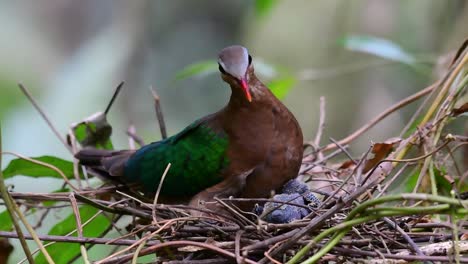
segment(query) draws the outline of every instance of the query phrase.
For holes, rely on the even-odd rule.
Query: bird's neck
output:
[[[246,96],[241,87],[236,84],[230,84],[231,90],[232,91],[228,106],[237,108],[240,107],[254,107],[259,106],[262,102],[270,100],[272,95],[266,86],[253,74],[249,74],[248,82],[250,93],[252,97],[252,102],[249,102],[246,97]]]

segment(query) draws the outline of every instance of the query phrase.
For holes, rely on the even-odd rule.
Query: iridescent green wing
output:
[[[171,163],[171,167],[164,181],[161,194],[171,196],[184,196],[193,195],[221,181],[220,172],[228,165],[229,161],[226,155],[228,144],[228,138],[223,134],[217,133],[204,122],[198,121],[188,127],[178,134],[165,140],[152,143],[138,150],[127,162],[125,166],[125,171],[124,180],[128,182],[141,184],[142,189],[145,193],[150,195],[155,193],[157,189],[163,173],[168,163]]]

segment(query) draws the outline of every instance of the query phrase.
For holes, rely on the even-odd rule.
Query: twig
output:
[[[154,224],[157,224],[156,213],[156,207],[157,203],[160,193],[163,184],[166,176],[171,166],[171,162],[170,164],[169,162],[163,174],[159,183],[158,188],[155,195],[153,203],[152,213],[153,221]]]
[[[83,202],[91,205],[101,210],[111,213],[126,215],[132,215],[140,217],[144,219],[151,219],[150,215],[140,210],[126,206],[115,206],[115,208],[113,208],[100,204],[106,202],[104,201],[98,201],[92,200],[81,195],[75,194],[77,199]]]
[[[347,216],[344,222],[327,229],[316,236],[291,259],[287,264],[292,264],[298,261],[309,251],[312,246],[316,244],[327,236],[333,234],[333,235],[326,244],[320,248],[321,249],[302,263],[314,263],[322,257],[334,247],[353,226],[374,220],[379,219],[384,216],[409,215],[417,213],[421,214],[424,213],[446,213],[450,210],[454,210],[450,206],[450,204],[461,208],[464,204],[468,204],[468,201],[459,201],[455,199],[440,196],[425,194],[406,194],[405,193],[398,195],[391,195],[376,199],[368,200],[354,208]],[[435,206],[431,208],[432,210],[423,207],[417,208],[402,208],[398,207],[392,208],[394,211],[390,211],[386,208],[379,213],[372,213],[364,214],[367,209],[383,203],[407,200],[428,201],[436,203],[443,203],[443,205]],[[468,211],[460,208],[460,213],[465,213]],[[379,208],[369,209],[369,211],[374,211]]]
[[[400,101],[388,108],[376,117],[366,124],[354,132],[350,135],[343,139],[339,140],[339,142],[342,146],[348,144],[355,139],[371,128],[387,116],[399,109],[407,105],[428,94],[434,90],[438,85],[438,81],[422,90]],[[324,151],[329,150],[336,148],[336,144],[332,143],[325,146]]]
[[[433,85],[437,85],[436,86],[432,91],[428,93],[428,95],[418,107],[416,111],[414,112],[409,120],[406,124],[405,126],[400,133],[398,137],[403,138],[404,136],[410,128],[411,128],[415,121],[420,115],[420,114],[425,108],[427,104],[437,90],[437,88],[440,84],[441,82],[439,81]]]
[[[42,242],[38,237],[33,228],[28,222],[26,218],[20,209],[16,204],[17,203],[13,203],[13,206],[19,218],[28,231],[31,236],[44,256],[46,260],[49,264],[53,264],[54,262],[42,243]]]
[[[422,125],[426,125],[429,120],[434,114],[434,113],[441,103],[443,98],[447,93],[453,82],[463,68],[468,62],[468,48],[463,52],[463,56],[460,55],[457,63],[452,65],[451,69],[448,71],[440,85],[443,85],[441,89],[434,100],[431,104],[428,110],[424,116],[419,124]],[[409,144],[402,149],[398,152],[397,158],[403,158],[409,150],[413,146]],[[434,87],[438,87],[439,81],[438,84]],[[435,123],[437,122],[432,122]]]
[[[99,211],[92,216],[85,222],[81,225],[83,226],[85,226],[87,225],[102,213],[102,211]],[[66,238],[73,234],[78,230],[75,229],[73,230],[65,235],[66,236],[55,236],[58,237],[64,237]],[[46,247],[47,247],[56,243],[57,242],[61,242],[57,240],[50,240],[53,241],[43,246]],[[39,236],[37,237],[39,237],[41,241],[47,241],[47,239],[45,239],[44,240],[44,236]],[[41,249],[37,249],[32,253],[34,254],[40,250]],[[27,260],[25,259],[24,259],[19,262],[20,263],[25,263],[23,262]],[[29,239],[33,239],[32,235],[27,238]],[[56,237],[54,236],[50,236],[51,237]],[[69,241],[65,241],[63,242],[67,242]],[[47,237],[49,236],[45,236],[46,238]],[[10,233],[8,232],[7,232],[5,233]],[[1,237],[1,232],[0,235]]]
[[[122,239],[116,240],[113,238],[102,238],[80,237],[68,236],[46,235],[38,235],[39,239],[43,241],[48,241],[69,243],[104,244],[111,245],[115,245],[128,246],[134,244],[138,240]],[[0,231],[0,237],[11,238],[19,238],[19,235],[15,232]],[[32,236],[26,233],[24,236],[25,239],[32,240]],[[146,245],[154,245],[160,242],[154,241],[149,241]]]
[[[320,106],[319,119],[319,123],[316,135],[314,142],[314,145],[317,147],[315,148],[319,148],[320,144],[320,140],[324,129],[325,119],[325,98],[326,97],[322,96],[320,98]]]
[[[77,228],[76,228],[78,236],[79,237],[83,237],[83,230],[81,222],[81,217],[77,203],[77,202],[73,193],[70,193],[69,197],[72,209],[74,213]],[[83,259],[83,261],[87,264],[91,263],[89,261],[87,252],[85,247],[84,244],[80,244],[80,249]]]
[[[145,145],[144,140],[142,138],[135,134],[134,130],[131,130],[130,128],[135,126],[131,125],[127,131],[128,132],[126,132],[129,137],[137,143],[140,147]]]
[[[104,115],[107,115],[115,100],[120,92],[122,87],[123,87],[124,83],[123,80],[117,87],[113,95],[106,108],[104,112]]]
[[[304,159],[307,157],[304,157],[303,162],[303,164],[298,174],[301,175],[306,173],[311,169],[316,166],[322,166],[320,164],[342,153],[342,151],[343,150],[340,149],[336,150],[324,157],[323,158],[316,161],[311,164],[304,163]],[[346,149],[349,147],[347,146],[343,146],[344,149]],[[306,164],[305,166],[303,165]]]
[[[264,256],[270,261],[275,264],[280,264],[282,263],[278,261],[271,256],[270,257],[270,252],[276,248],[281,242],[279,242],[277,243],[270,248],[269,250],[264,253]]]
[[[402,236],[408,243],[414,251],[416,253],[421,256],[425,256],[424,254],[418,246],[411,238],[402,228],[398,226],[396,222],[394,222],[387,217],[384,217],[383,220],[388,224],[402,235]]]
[[[73,155],[73,153],[71,147],[67,144],[65,140],[58,131],[52,123],[45,113],[39,106],[36,101],[22,83],[18,83],[19,88],[28,99],[31,103],[36,109],[42,117],[45,120],[49,127],[53,132],[56,136],[62,143],[69,152]]]
[[[135,143],[136,141],[133,136],[129,136],[132,135],[136,135],[136,129],[134,125],[132,124],[130,124],[127,130],[127,134],[129,137],[128,136],[129,149],[134,150],[136,149]]]
[[[215,246],[205,243],[196,242],[192,241],[186,241],[182,240],[180,241],[171,241],[154,245],[142,250],[140,256],[147,255],[155,252],[162,248],[168,247],[172,247],[191,246],[199,247],[210,250],[230,258],[235,259],[235,254]],[[133,253],[113,258],[101,263],[102,264],[112,263],[117,262],[125,262],[129,260],[133,257]],[[244,262],[250,264],[256,264],[256,262],[246,258],[244,258]]]
[[[157,118],[159,125],[160,130],[162,138],[162,139],[166,139],[167,138],[167,134],[166,127],[160,101],[160,97],[159,96],[153,87],[150,86],[150,90],[154,100],[154,105]]]
[[[242,264],[244,259],[241,255],[240,252],[240,243],[241,237],[244,232],[243,230],[240,230],[236,232],[235,241],[235,256],[237,264]]]
[[[424,257],[416,255],[403,255],[391,254],[381,253],[385,258],[392,259],[400,259],[410,261],[435,261],[449,263],[454,259],[452,257],[442,256],[424,256]],[[341,254],[355,255],[359,255],[373,257],[379,257],[378,253],[361,250],[349,249],[350,248],[334,247],[334,251],[338,252]],[[460,258],[460,262],[468,263],[468,258]],[[376,261],[375,263],[380,263]],[[373,263],[375,262],[370,262]],[[383,263],[385,262],[380,262]]]
[[[142,244],[141,242],[140,244],[136,249],[134,253],[134,256],[133,256],[131,264],[137,264],[137,261],[140,254],[140,252],[146,244],[147,240],[143,241],[142,240]]]
[[[402,167],[396,172],[394,176],[389,180],[384,183],[386,183],[385,185],[379,192],[375,197],[376,198],[378,198],[383,195],[386,191],[391,185],[401,174],[408,166],[408,163],[404,163]]]
[[[130,250],[131,249],[138,246],[142,243],[144,243],[151,238],[156,235],[174,222],[176,222],[180,220],[178,219],[171,219],[161,227],[157,230],[141,238],[131,245],[108,256],[101,260],[96,262],[96,264],[100,264],[107,263],[112,260],[120,257],[117,257],[118,255]],[[141,257],[145,254],[142,252]],[[131,259],[133,257],[129,257],[131,258],[125,261],[127,261]],[[123,260],[118,260],[119,262]],[[129,255],[124,255],[127,256]]]
[[[12,222],[20,240],[21,245],[29,262],[34,264],[34,260],[30,250],[26,242],[25,237],[20,227],[18,218],[15,213],[15,210],[13,204],[14,202],[12,198],[9,194],[6,186],[4,180],[3,174],[1,169],[2,165],[2,155],[0,155],[0,193],[7,209]],[[2,150],[2,141],[1,126],[1,122],[0,124],[0,153]]]
[[[192,260],[185,259],[183,260],[178,260],[163,262],[166,264],[228,264],[233,262],[227,259],[217,258],[212,258],[214,259],[210,259]]]
[[[341,143],[330,137],[329,140],[333,142],[333,144],[341,150],[348,158],[348,159],[356,165],[357,164],[356,162],[351,155],[347,150]]]
[[[329,200],[333,198],[345,185],[357,171],[358,171],[362,164],[364,164],[366,160],[368,155],[372,149],[372,145],[370,148],[368,148],[367,152],[363,154],[362,158],[358,162],[353,170],[353,172],[349,174],[347,178],[343,180],[343,181],[337,189],[321,204],[319,208],[320,208],[327,204]]]
[[[457,64],[453,70],[453,72],[449,73],[449,77],[448,78],[444,84],[441,90],[428,110],[420,123],[423,124],[427,123],[427,122],[442,102],[442,100],[446,93],[448,92],[451,85],[455,78],[458,74],[468,62],[468,49],[467,49],[463,57],[460,57],[461,61]]]

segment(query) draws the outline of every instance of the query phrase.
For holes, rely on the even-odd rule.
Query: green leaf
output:
[[[452,190],[452,186],[450,183],[444,176],[446,174],[445,170],[446,172],[445,168],[441,168],[441,170],[438,169],[434,167],[434,173],[438,191],[443,194],[445,195],[449,195],[451,190]]]
[[[347,49],[351,50],[370,54],[381,57],[387,59],[411,65],[415,64],[416,60],[413,56],[398,45],[388,40],[380,38],[368,36],[350,36],[342,39],[342,45]]]
[[[13,227],[13,226],[9,212],[6,210],[1,213],[0,214],[0,230],[5,231],[11,231]]]
[[[47,250],[56,263],[68,263],[80,254],[79,244],[73,243],[57,243],[47,247]],[[100,214],[83,228],[83,236],[88,237],[100,237],[103,233],[111,224],[108,218],[101,214]],[[49,235],[65,235],[76,229],[75,215],[73,213],[58,223],[49,231]],[[79,208],[82,224],[92,217],[98,212],[98,209],[85,205]],[[36,263],[48,263],[41,253],[35,259]],[[76,233],[72,236],[76,236]]]
[[[113,149],[113,146],[110,137],[112,133],[112,127],[107,121],[106,115],[101,112],[97,112],[83,121],[72,125],[72,129],[75,137],[78,142],[84,147],[88,147],[89,146],[100,149]],[[67,140],[70,140],[69,136]]]
[[[206,61],[202,61],[191,64],[187,66],[176,74],[174,80],[180,80],[195,76],[199,77],[213,73],[217,72],[218,66],[216,62],[217,61],[209,60],[204,60]]]
[[[5,179],[10,178],[14,176],[20,175],[34,177],[34,178],[45,177],[62,178],[59,173],[52,169],[23,159],[18,158],[11,161],[10,162],[3,172],[4,177]],[[69,161],[59,158],[52,156],[43,156],[31,158],[51,165],[56,167],[61,170],[68,179],[74,179],[73,167],[73,163]]]
[[[277,2],[277,0],[255,0],[255,10],[257,15],[261,17],[262,16],[264,16],[269,13]]]
[[[268,85],[269,88],[276,97],[281,100],[284,99],[293,86],[295,85],[297,81],[295,78],[291,77],[284,77],[286,78],[282,78],[271,81]]]
[[[407,191],[408,193],[413,191],[416,185],[419,175],[421,171],[418,169],[417,168],[410,176],[406,178],[404,188],[406,193]]]

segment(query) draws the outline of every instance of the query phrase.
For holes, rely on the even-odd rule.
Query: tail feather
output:
[[[133,150],[126,150],[118,151],[95,149],[91,148],[87,148],[80,151],[74,155],[80,162],[83,165],[100,172],[100,174],[104,173],[110,176],[122,176],[124,172],[124,168],[125,164],[128,159],[134,152]]]
[[[133,152],[129,153],[130,152],[127,152],[118,154],[115,155],[110,157],[106,157],[102,159],[101,163],[105,170],[112,176],[122,176],[124,172],[124,168],[125,164]]]

